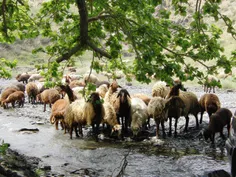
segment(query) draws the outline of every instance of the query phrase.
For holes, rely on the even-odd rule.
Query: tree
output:
[[[40,9],[37,13],[31,12],[27,1],[19,0],[3,0],[0,4],[2,9],[0,13],[1,20],[0,25],[1,30],[0,39],[1,42],[13,42],[17,38],[23,39],[28,38],[34,38],[39,36],[49,38],[51,43],[47,46],[42,46],[33,52],[46,52],[54,62],[59,63],[72,57],[81,55],[87,50],[93,51],[98,61],[93,63],[93,68],[100,70],[104,69],[99,64],[100,58],[106,58],[110,70],[117,68],[123,70],[128,78],[132,72],[138,81],[149,83],[150,79],[146,76],[155,74],[155,77],[168,82],[172,82],[172,76],[175,75],[183,80],[198,78],[200,81],[204,78],[206,74],[216,72],[219,67],[223,68],[227,74],[231,71],[232,63],[235,57],[228,58],[223,54],[224,50],[219,41],[221,37],[222,30],[215,25],[208,24],[205,19],[211,17],[216,21],[223,20],[228,29],[227,32],[235,38],[236,32],[233,26],[233,22],[226,16],[220,13],[220,7],[221,0],[196,0],[193,10],[190,5],[191,0],[174,0],[170,1],[158,0],[134,0],[130,1],[124,0],[109,0],[105,1],[85,0],[50,0],[42,3]],[[131,65],[124,64],[122,53],[123,46],[129,46],[136,57]],[[205,74],[195,66],[188,63],[187,60],[191,60],[204,66],[206,72]],[[188,23],[182,22],[178,23],[170,17],[179,16],[188,17]],[[214,59],[215,64],[207,65],[206,62]]]

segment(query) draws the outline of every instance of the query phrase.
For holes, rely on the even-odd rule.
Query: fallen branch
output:
[[[116,177],[120,177],[124,175],[124,173],[125,169],[128,164],[127,158],[129,155],[131,151],[131,150],[130,148],[128,152],[121,161],[120,164],[120,166],[114,169],[111,176],[113,176],[113,174],[115,171],[116,170],[119,168],[120,168],[120,170],[118,174],[117,173]]]

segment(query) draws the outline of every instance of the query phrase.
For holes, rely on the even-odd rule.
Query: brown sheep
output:
[[[167,135],[171,136],[172,132],[172,117],[175,118],[175,130],[174,135],[176,138],[177,134],[177,126],[178,120],[181,115],[183,115],[184,110],[185,108],[185,104],[182,99],[178,96],[173,96],[167,101],[166,105],[166,109],[168,108],[169,127],[169,134]]]
[[[52,106],[51,112],[50,119],[51,124],[54,124],[55,122],[55,127],[57,131],[58,129],[58,124],[60,121],[61,125],[61,126],[64,130],[64,119],[65,111],[67,107],[69,104],[69,102],[67,100],[63,99],[58,99]]]
[[[24,102],[24,93],[21,91],[16,91],[12,93],[6,98],[8,99],[6,99],[1,103],[3,103],[4,109],[8,108],[8,103],[11,103],[13,108],[15,108],[15,103],[17,100],[19,104],[19,108],[21,105],[23,108]]]
[[[182,99],[185,105],[185,107],[184,111],[183,111],[181,116],[184,116],[186,120],[185,129],[186,132],[188,129],[189,118],[189,114],[193,114],[196,120],[196,128],[199,128],[198,120],[198,116],[197,116],[200,111],[200,104],[199,104],[197,96],[192,92],[182,91],[180,90],[178,95],[178,90],[180,87],[180,85],[179,84],[172,86],[171,90],[168,94],[166,98],[168,99],[169,98],[173,96],[178,96]],[[173,93],[172,90],[175,90]]]
[[[70,88],[74,88],[78,86],[82,86],[81,87],[85,86],[85,82],[81,80],[74,80],[69,83]]]
[[[12,93],[18,91],[16,88],[14,88],[8,87],[10,88],[6,88],[6,89],[2,91],[0,102],[1,102],[1,106],[3,106],[3,102],[6,98],[7,99],[8,96]]]
[[[16,80],[19,82],[22,82],[27,84],[28,82],[29,77],[30,79],[30,75],[26,73],[24,74],[19,74],[16,76]]]
[[[35,104],[36,100],[36,97],[39,92],[38,88],[36,84],[37,83],[31,82],[29,82],[26,86],[26,92],[28,96],[28,99],[29,103]]]
[[[229,138],[230,128],[230,123],[232,115],[232,113],[229,109],[225,108],[220,108],[214,113],[210,116],[210,121],[208,126],[209,127],[205,129],[203,134],[206,141],[209,137],[212,142],[214,145],[215,133],[219,132],[221,137],[224,139],[225,139],[225,137],[223,133],[223,129],[225,125],[227,125],[228,135]]]
[[[199,102],[201,109],[201,113],[200,124],[202,123],[203,115],[204,112],[206,111],[208,113],[209,117],[218,110],[221,106],[220,100],[219,99],[217,95],[211,93],[207,93],[203,95],[202,95],[199,101]]]
[[[51,104],[52,104],[59,99],[60,99],[60,93],[54,88],[49,88],[51,89],[47,89],[45,90],[41,93],[37,95],[38,99],[42,101],[43,104],[44,102],[44,113],[46,110],[46,104],[50,104],[49,105],[51,109]]]

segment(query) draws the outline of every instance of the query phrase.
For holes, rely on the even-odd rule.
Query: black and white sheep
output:
[[[77,100],[71,103],[67,108],[65,112],[65,119],[64,117],[65,124],[70,133],[70,137],[72,140],[72,133],[74,129],[77,137],[78,136],[77,127],[79,128],[79,132],[82,136],[83,135],[82,130],[82,126],[87,125],[92,125],[93,131],[96,136],[97,137],[99,130],[99,126],[102,121],[103,118],[105,113],[103,105],[101,101],[98,93],[94,92],[90,96],[89,100],[87,102],[82,99],[81,100]]]

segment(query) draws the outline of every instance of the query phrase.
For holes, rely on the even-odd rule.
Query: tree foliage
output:
[[[208,24],[206,18],[212,17],[215,21],[222,20],[227,27],[227,32],[235,38],[236,32],[233,26],[233,22],[225,15],[221,14],[220,9],[221,0],[196,0],[193,9],[190,5],[190,0],[134,0],[130,1],[124,0],[109,0],[105,1],[85,0],[49,0],[42,3],[38,12],[32,12],[28,2],[23,0],[4,0],[0,2],[2,9],[0,13],[0,42],[13,42],[18,38],[22,39],[39,37],[45,37],[50,39],[50,44],[46,46],[42,46],[35,50],[35,52],[45,52],[52,57],[52,62],[60,63],[65,60],[69,60],[73,56],[78,56],[89,50],[93,51],[99,61],[92,66],[99,71],[105,69],[98,64],[100,60],[105,59],[107,63],[107,69],[112,71],[116,69],[123,70],[127,77],[133,74],[138,81],[149,83],[150,79],[145,76],[154,74],[159,79],[171,82],[172,76],[176,76],[183,80],[198,78],[200,80],[205,77],[202,71],[199,70],[197,66],[189,64],[187,61],[191,60],[204,66],[207,74],[216,72],[219,67],[224,69],[226,73],[230,72],[235,57],[227,58],[224,54],[224,49],[219,41],[222,34],[222,30],[214,24]],[[123,60],[122,52],[127,45],[135,55],[135,59],[129,64],[125,64]],[[170,17],[177,16],[190,17],[188,23],[177,22]],[[205,63],[212,60],[216,61],[209,66]],[[168,9],[167,3],[171,3]]]

